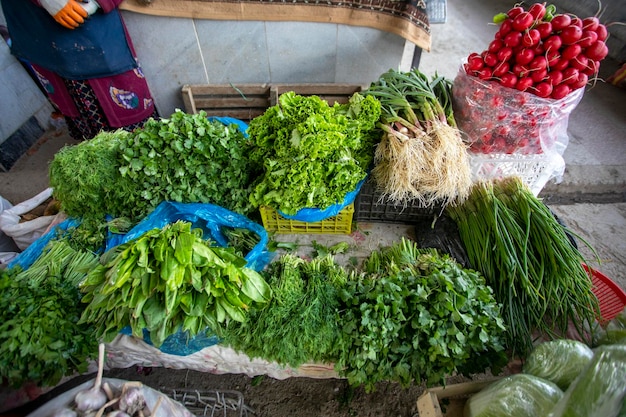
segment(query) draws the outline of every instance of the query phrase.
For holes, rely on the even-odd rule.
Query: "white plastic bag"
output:
[[[11,260],[17,255],[18,249],[11,237],[7,236],[4,232],[0,231],[0,264],[6,264]],[[0,196],[0,214],[4,211],[9,209],[13,207],[11,203],[7,200]]]
[[[42,216],[32,220],[20,223],[21,218],[20,216],[31,211],[47,200],[52,194],[52,188],[48,188],[30,199],[16,205],[0,213],[0,230],[12,239],[20,250],[24,250],[33,242],[44,234],[49,228],[57,216]]]
[[[138,382],[128,381],[112,378],[102,378],[103,384],[108,383],[115,393],[119,393],[125,384],[129,384],[140,388],[147,407],[151,412],[151,417],[194,417],[194,415],[181,404],[162,393]],[[78,392],[93,387],[95,380],[90,380],[66,392],[51,400],[31,413],[26,417],[52,417],[59,410],[72,406],[74,398]]]

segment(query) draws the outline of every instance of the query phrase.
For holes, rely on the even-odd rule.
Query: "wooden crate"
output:
[[[203,110],[210,116],[232,117],[245,121],[249,121],[265,112],[270,105],[270,97],[271,93],[269,84],[246,84],[234,85],[230,84],[214,85],[209,84],[205,85],[184,85],[182,88],[182,96],[184,103],[186,113],[195,114]]]
[[[354,93],[362,91],[363,87],[359,85],[351,84],[327,83],[303,83],[299,84],[291,83],[285,83],[281,84],[271,84],[271,105],[277,104],[279,96],[286,92],[292,91],[299,95],[306,96],[316,95],[325,100],[331,105],[335,103],[345,104]]]
[[[419,417],[463,417],[463,411],[466,401],[474,394],[475,394],[501,378],[495,378],[483,381],[474,381],[465,383],[451,384],[444,387],[436,387],[427,389],[417,400],[417,408]]]
[[[247,122],[264,113],[269,107],[277,104],[279,95],[290,90],[302,96],[316,95],[325,100],[330,104],[339,103],[347,103],[349,99],[354,93],[362,90],[362,86],[350,84],[330,84],[320,83],[288,84],[241,84],[237,85],[229,84],[184,85],[181,91],[186,113],[195,114],[203,110],[210,116],[233,117]]]

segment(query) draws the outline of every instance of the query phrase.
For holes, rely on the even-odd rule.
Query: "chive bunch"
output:
[[[591,277],[584,267],[584,258],[570,240],[566,231],[546,205],[516,176],[475,183],[468,198],[462,204],[447,207],[447,214],[457,222],[461,239],[473,268],[481,271],[493,289],[497,300],[503,304],[503,317],[508,328],[508,347],[523,358],[531,349],[534,337],[545,336],[552,338],[565,334],[571,323],[584,341],[592,338],[586,331],[599,315],[598,301],[592,291]]]

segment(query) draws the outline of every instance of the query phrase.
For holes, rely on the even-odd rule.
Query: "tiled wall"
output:
[[[184,108],[180,91],[183,84],[274,83],[346,83],[366,85],[375,80],[384,72],[391,68],[398,69],[405,50],[405,40],[399,36],[367,28],[333,24],[298,22],[226,21],[199,20],[150,16],[124,11],[123,15],[159,110],[162,116],[167,116],[177,108]]]
[[[2,94],[0,101],[0,153],[0,170],[8,170],[21,155],[19,149],[28,149],[48,126],[49,117],[53,109],[46,98],[17,59],[11,55],[7,44],[0,38],[0,87]]]

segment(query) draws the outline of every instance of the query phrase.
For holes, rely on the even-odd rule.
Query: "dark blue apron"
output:
[[[122,19],[117,9],[105,14],[99,11],[88,18],[84,24],[73,30],[63,27],[52,18],[46,10],[34,4],[29,0],[1,0],[2,5],[12,43],[11,50],[14,55],[52,71],[66,79],[81,79],[100,78],[123,73],[138,66],[126,39],[126,34]]]

